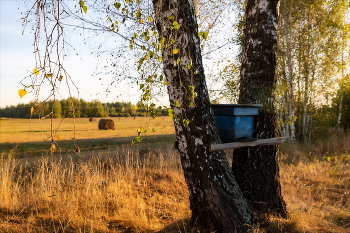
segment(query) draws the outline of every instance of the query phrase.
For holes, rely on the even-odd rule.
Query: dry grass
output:
[[[343,132],[339,134],[332,132],[327,140],[313,143],[299,144],[283,144],[281,148],[280,165],[280,169],[282,192],[291,218],[286,220],[273,217],[268,218],[265,225],[264,223],[253,232],[259,233],[272,232],[290,233],[299,232],[350,233],[350,135]]]
[[[106,149],[113,146],[130,145],[133,139],[138,135],[136,130],[141,129],[147,130],[147,137],[145,141],[147,143],[169,144],[174,142],[174,127],[173,123],[169,117],[158,117],[154,119],[143,117],[131,118],[133,117],[121,118],[112,118],[115,123],[115,130],[98,130],[98,121],[89,122],[89,118],[80,118],[76,119],[68,118],[63,120],[61,119],[46,119],[41,121],[37,119],[8,119],[0,120],[0,152],[10,152],[13,148],[17,148],[12,152],[22,155],[48,153],[51,143],[51,122],[52,124],[52,135],[57,144],[56,145],[57,151],[64,152],[70,152],[75,150],[75,143],[80,147],[81,151],[86,151],[100,149]]]
[[[2,153],[0,160],[0,232],[165,232],[196,232],[187,225],[190,214],[187,188],[182,173],[177,152],[169,147],[121,147],[100,151],[83,152],[80,157],[76,154],[34,158],[26,156],[17,157],[9,153]],[[251,232],[258,233],[276,232],[283,233],[346,233],[350,232],[350,136],[343,134],[318,143],[301,145],[285,144],[281,147],[280,164],[282,189],[291,219],[282,219],[275,217],[260,217],[263,221],[253,226]]]
[[[253,232],[259,233],[270,232],[292,233],[297,232],[319,232],[346,233],[350,232],[350,167],[348,163],[344,163],[344,158],[350,159],[350,155],[348,154],[341,158],[339,157],[332,158],[330,161],[326,160],[322,161],[306,162],[301,161],[296,165],[281,164],[281,179],[283,196],[286,202],[290,217],[291,218],[286,220],[274,217],[270,217],[267,224]]]
[[[63,120],[58,118],[54,119],[46,119],[42,120],[36,119],[10,119],[0,120],[0,143],[12,143],[35,142],[40,142],[48,139],[51,135],[51,123],[52,125],[54,139],[57,140],[57,134],[61,140],[69,140],[74,137],[74,127],[75,129],[75,137],[78,139],[105,138],[126,137],[135,137],[137,134],[137,129],[142,128],[147,129],[147,135],[155,135],[174,134],[174,128],[172,120],[168,117],[158,117],[154,119],[146,117],[126,117],[109,117],[109,119],[113,119],[115,124],[115,130],[98,130],[98,120],[101,119],[96,117],[97,121],[89,122],[89,118],[76,118],[78,119],[67,118]]]
[[[125,148],[112,154],[100,156],[95,154],[85,155],[81,158],[67,158],[55,159],[43,158],[26,166],[20,164],[24,162],[3,154],[1,160],[0,181],[1,179],[0,192],[1,199],[0,206],[0,232],[153,232],[176,220],[190,216],[187,189],[176,156],[172,150],[164,151],[134,150]]]

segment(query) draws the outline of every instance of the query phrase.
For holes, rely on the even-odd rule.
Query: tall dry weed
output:
[[[187,189],[181,171],[175,168],[179,165],[174,152],[168,150],[166,155],[160,152],[156,154],[144,150],[142,160],[135,160],[140,157],[139,151],[123,149],[124,154],[106,155],[88,155],[84,158],[64,158],[58,159],[43,158],[36,162],[22,168],[16,160],[10,157],[2,156],[1,171],[1,194],[2,200],[0,204],[0,231],[8,232],[105,232],[129,229],[133,232],[151,232],[159,229],[172,221],[189,216],[188,198]],[[165,160],[177,162],[174,164],[159,162]]]

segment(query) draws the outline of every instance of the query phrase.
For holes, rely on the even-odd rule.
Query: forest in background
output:
[[[84,99],[68,98],[66,99],[53,101],[51,100],[41,103],[36,101],[32,101],[27,104],[19,104],[16,106],[8,106],[5,108],[0,109],[0,117],[13,118],[35,118],[48,117],[59,118],[74,117],[78,118],[83,117],[125,117],[144,116],[147,112],[148,107],[140,102],[135,105],[130,102],[123,102],[103,103],[98,100],[86,101]],[[157,115],[167,115],[167,110],[157,110]]]

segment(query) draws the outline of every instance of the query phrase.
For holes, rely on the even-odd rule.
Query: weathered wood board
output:
[[[229,143],[217,144],[209,146],[209,151],[213,151],[222,150],[239,148],[244,147],[251,147],[265,145],[273,145],[282,144],[283,142],[283,138],[281,137],[277,138],[263,139],[260,139],[255,141],[243,142],[233,142]]]

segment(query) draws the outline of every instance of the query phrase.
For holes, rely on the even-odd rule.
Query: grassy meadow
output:
[[[9,152],[16,147],[16,153],[27,154],[49,153],[52,139],[55,141],[56,146],[60,152],[67,152],[74,151],[74,142],[78,145],[82,151],[96,149],[106,149],[118,145],[130,145],[132,141],[137,135],[137,130],[147,130],[147,136],[143,144],[154,143],[161,145],[165,142],[175,141],[173,124],[169,117],[158,117],[154,119],[143,117],[129,118],[121,117],[109,118],[113,119],[115,124],[115,130],[98,130],[98,124],[99,118],[95,118],[96,121],[89,122],[89,118],[79,118],[75,119],[69,118],[63,119],[46,119],[42,120],[36,119],[4,119],[0,120],[0,148],[2,152]],[[162,137],[158,137],[155,135],[162,135]]]
[[[51,143],[51,119],[42,120],[14,119],[0,120],[0,232],[98,232],[102,233],[121,232],[155,232],[164,233],[187,232],[198,232],[188,226],[190,214],[188,192],[181,168],[178,153],[173,147],[174,131],[171,120],[166,117],[150,121],[146,118],[114,118],[116,130],[97,130],[98,121],[90,122],[86,119],[75,119],[75,127],[72,119],[53,119],[54,137],[60,149],[52,155],[48,149]],[[330,137],[317,143],[301,144],[283,144],[279,153],[281,182],[283,195],[288,207],[290,218],[286,220],[275,217],[266,217],[264,221],[251,227],[251,232],[256,233],[278,232],[285,233],[313,232],[346,233],[350,232],[350,134],[338,134],[330,132]],[[148,129],[148,135],[144,141],[132,146],[130,141],[135,138],[139,128]],[[74,126],[76,143],[81,149],[81,153],[76,153],[73,148]],[[230,160],[230,151],[226,155]]]

